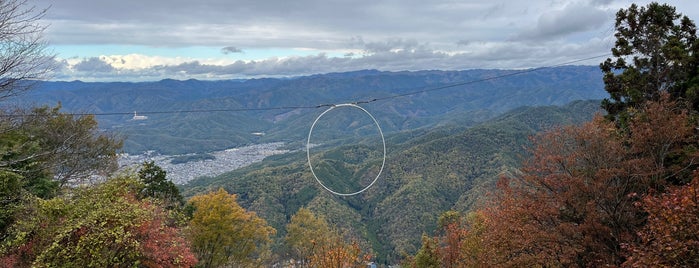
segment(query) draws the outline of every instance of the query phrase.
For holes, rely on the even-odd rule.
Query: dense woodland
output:
[[[646,6],[633,5],[617,13],[614,54],[600,65],[608,98],[600,103],[605,113],[597,113],[600,102],[582,101],[559,106],[519,108],[482,123],[456,121],[440,126],[395,132],[386,138],[394,145],[384,178],[360,196],[334,197],[310,180],[303,153],[274,156],[264,162],[214,178],[202,178],[180,189],[167,179],[167,173],[150,161],[132,170],[116,171],[116,157],[124,141],[99,129],[93,116],[63,114],[60,107],[24,107],[4,110],[0,118],[0,267],[268,267],[273,265],[301,267],[364,267],[373,260],[381,265],[396,264],[406,267],[699,267],[699,180],[697,124],[699,96],[699,43],[696,39],[696,25],[670,6],[653,3]],[[12,46],[0,58],[7,68],[0,69],[0,100],[31,89],[29,81],[45,79],[50,67],[38,23],[43,13],[26,6],[23,0],[0,2],[0,34]],[[330,149],[316,154],[316,159],[340,156],[378,159],[360,145]],[[346,162],[321,170],[327,174],[376,173]]]

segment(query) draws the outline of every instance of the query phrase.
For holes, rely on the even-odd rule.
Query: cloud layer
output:
[[[312,0],[283,1],[249,0],[232,1],[224,0],[149,0],[94,1],[84,0],[34,0],[38,7],[51,6],[45,19],[50,23],[46,36],[49,42],[61,48],[75,46],[130,47],[129,51],[73,52],[59,56],[62,67],[56,72],[55,79],[112,80],[155,80],[165,78],[182,78],[219,79],[267,76],[288,76],[362,69],[398,70],[493,68],[524,68],[557,64],[608,52],[613,43],[613,18],[616,11],[631,4],[625,0],[540,0],[520,1],[498,0],[481,1],[471,0],[383,0],[324,1]],[[691,1],[669,2],[692,19],[699,6]],[[194,47],[211,52],[206,55],[173,53],[179,49]],[[586,64],[597,64],[600,59]]]

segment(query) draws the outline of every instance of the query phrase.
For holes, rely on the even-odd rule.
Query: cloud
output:
[[[287,1],[235,1],[213,0],[190,1],[180,0],[152,0],[148,1],[126,0],[102,2],[96,4],[87,0],[35,0],[40,7],[51,7],[45,19],[51,24],[46,35],[53,44],[74,44],[79,43],[102,44],[132,44],[156,46],[186,46],[190,45],[223,46],[236,43],[236,47],[257,48],[298,47],[321,49],[339,49],[347,36],[362,35],[368,40],[377,40],[387,38],[400,38],[435,44],[453,44],[460,35],[478,32],[489,23],[480,18],[487,13],[489,19],[513,17],[524,4],[502,0],[457,3],[451,0],[424,1],[420,0],[406,0],[397,5],[391,2],[370,0],[344,1],[321,1],[309,0]]]
[[[204,59],[156,58],[140,55],[115,55],[89,59],[77,62],[64,61],[67,69],[73,71],[69,72],[64,71],[55,79],[62,80],[106,81],[153,81],[167,78],[180,79],[232,79],[266,77],[284,77],[316,74],[320,73],[352,71],[366,69],[376,69],[386,71],[413,71],[430,69],[457,70],[480,68],[493,68],[502,69],[542,67],[584,58],[608,49],[604,45],[611,40],[593,39],[586,42],[573,45],[558,41],[535,45],[519,42],[491,42],[467,44],[462,52],[446,52],[428,49],[425,45],[411,42],[400,42],[396,40],[382,44],[372,44],[367,47],[380,47],[369,53],[365,52],[361,54],[332,56],[322,53],[314,55],[290,57],[272,57],[260,60],[238,60],[230,62],[217,62]],[[127,63],[118,68],[114,67],[122,59],[140,59],[148,59],[149,65],[135,65],[139,68],[127,68]],[[93,68],[82,68],[87,66],[87,62],[95,66],[110,65],[112,71],[95,73]],[[578,64],[597,64],[603,59],[599,59]],[[104,67],[103,71],[110,70]]]
[[[590,4],[601,6],[606,6],[611,4],[615,0],[591,0]]]
[[[548,11],[539,16],[536,27],[525,31],[516,36],[515,40],[542,40],[560,38],[572,34],[597,29],[610,20],[607,12],[595,7],[581,3],[567,4],[563,9]]]
[[[48,28],[45,34],[47,41],[57,47],[103,46],[124,48],[116,52],[97,49],[86,52],[66,49],[66,57],[79,57],[65,61],[61,79],[155,80],[165,78],[223,79],[268,76],[289,76],[364,69],[375,69],[391,71],[432,69],[513,68],[536,67],[608,52],[613,44],[611,29],[615,11],[629,6],[628,0],[537,0],[521,1],[499,0],[431,0],[376,1],[372,0],[336,1],[298,0],[294,1],[210,0],[131,0],[109,1],[72,0],[31,0],[38,8],[50,7],[45,17]],[[699,1],[668,0],[678,11],[699,20]],[[193,47],[204,48],[212,53],[195,54]],[[652,0],[640,0],[639,5],[644,5]]]
[[[231,46],[225,46],[227,47],[223,47],[221,50],[222,53],[228,55],[226,54],[237,53],[244,53],[244,51],[238,48]]]
[[[411,39],[413,40],[398,38],[390,38],[382,41],[366,42],[364,40],[361,36],[357,36],[350,39],[349,44],[350,47],[362,50],[365,55],[379,54],[384,53],[390,53],[400,51],[405,51],[428,50],[429,44],[420,44],[417,40]]]
[[[46,34],[50,42],[56,44],[118,44],[156,46],[207,46],[222,47],[234,44],[247,50],[263,48],[289,48],[342,49],[347,36],[363,36],[366,40],[374,42],[397,38],[431,44],[439,49],[447,49],[460,40],[469,40],[474,42],[502,40],[517,36],[519,40],[561,36],[567,33],[588,30],[609,22],[602,14],[616,12],[619,7],[628,6],[628,1],[610,0],[537,0],[521,1],[499,0],[477,1],[431,0],[378,1],[372,0],[337,1],[297,0],[293,1],[161,0],[128,0],[95,2],[90,0],[32,0],[39,7],[51,7],[45,18],[50,25]],[[670,1],[678,10],[692,17],[699,17],[699,4],[692,1]]]
[[[96,57],[92,57],[79,62],[71,67],[78,72],[88,72],[107,73],[114,72],[115,68],[101,59]]]
[[[466,46],[472,43],[472,41],[466,40],[459,40],[455,43],[459,46]]]

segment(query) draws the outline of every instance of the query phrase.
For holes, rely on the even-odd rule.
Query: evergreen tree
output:
[[[152,161],[148,162],[144,162],[138,172],[138,176],[145,186],[141,192],[140,196],[143,198],[148,197],[161,200],[164,202],[167,207],[172,208],[184,206],[184,200],[177,187],[173,182],[167,180],[166,176],[167,172],[157,165]]]
[[[605,90],[610,93],[610,98],[604,100],[602,106],[608,113],[608,118],[617,121],[623,126],[628,118],[629,108],[638,108],[647,100],[658,100],[661,92],[668,92],[673,100],[686,100],[694,111],[699,110],[699,79],[697,75],[699,71],[699,46],[696,35],[696,27],[693,21],[677,12],[674,7],[664,4],[652,3],[645,7],[640,7],[633,3],[628,9],[621,9],[616,15],[616,42],[612,52],[614,59],[609,58],[599,66],[604,73]]]
[[[438,242],[436,238],[431,238],[423,233],[422,240],[422,247],[418,251],[415,256],[414,261],[411,266],[418,268],[436,268],[441,267],[441,263],[440,258],[438,251],[439,246]]]

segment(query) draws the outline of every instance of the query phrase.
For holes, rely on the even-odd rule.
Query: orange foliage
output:
[[[620,131],[612,124],[599,117],[581,126],[559,128],[533,137],[532,155],[523,165],[521,177],[501,180],[498,185],[499,191],[488,208],[481,210],[484,215],[483,252],[479,253],[479,259],[486,261],[491,266],[573,266],[577,267],[619,265],[625,261],[628,253],[622,246],[639,239],[638,231],[646,224],[646,212],[636,204],[644,196],[656,191],[661,191],[668,185],[687,181],[688,172],[695,168],[696,156],[690,148],[696,145],[692,127],[688,123],[688,116],[665,97],[659,101],[647,103],[643,110],[634,112],[629,123],[628,132]]]
[[[140,241],[143,241],[141,246],[143,251],[143,266],[151,268],[180,267],[192,267],[197,263],[197,259],[191,251],[188,243],[180,234],[178,229],[164,224],[161,216],[147,221],[136,227],[136,235]]]
[[[440,216],[440,226],[438,230],[438,235],[432,238],[423,235],[423,244],[417,255],[406,260],[405,266],[414,267],[446,267],[450,268],[463,267],[481,267],[488,266],[486,262],[480,259],[483,222],[483,216],[481,212],[472,213],[465,217],[454,211],[448,211]]]
[[[467,229],[462,227],[458,222],[452,222],[443,227],[444,233],[440,240],[441,240],[441,245],[438,249],[438,253],[441,258],[441,263],[442,267],[454,268],[459,267],[463,267],[465,263],[462,260],[462,246],[468,234]]]
[[[649,196],[639,203],[648,213],[648,224],[640,231],[641,242],[626,245],[632,255],[623,265],[627,267],[699,267],[699,172],[695,171],[694,180],[689,184],[684,186],[676,187],[657,197]]]
[[[331,245],[323,246],[314,254],[310,258],[309,267],[330,268],[347,268],[351,267],[362,268],[366,267],[371,258],[370,254],[363,254],[357,242],[353,242],[352,244],[347,244],[338,240],[337,242]]]

